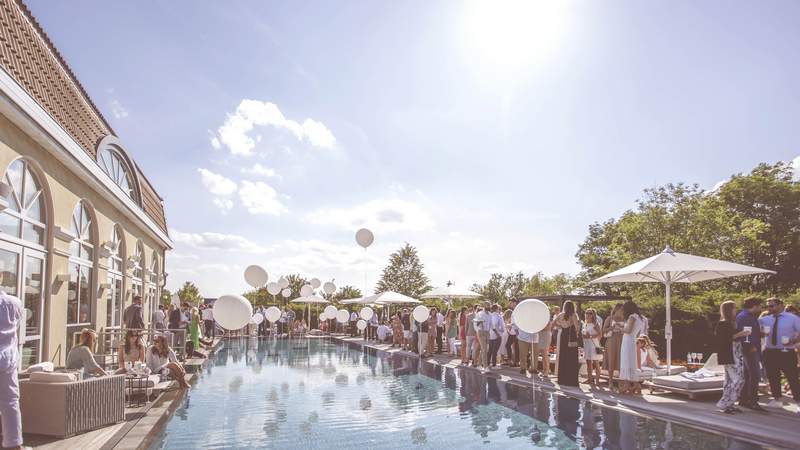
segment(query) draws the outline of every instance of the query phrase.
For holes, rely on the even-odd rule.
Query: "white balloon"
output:
[[[251,286],[255,288],[259,288],[264,286],[268,280],[268,275],[266,271],[261,266],[255,265],[250,265],[245,269],[244,276],[246,282]]]
[[[291,289],[287,288],[285,289],[283,289],[281,293],[283,297],[287,298],[291,296]]]
[[[176,293],[171,295],[171,303],[176,306],[180,306],[181,303],[179,295]],[[69,292],[72,293],[72,292],[73,291]]]
[[[304,297],[309,296],[313,294],[313,289],[314,289],[311,285],[307,284],[303,286],[302,286],[300,290],[300,295]]]
[[[257,325],[256,319],[255,318],[255,314],[254,316],[250,318],[248,324],[251,325]]]
[[[347,323],[349,320],[350,314],[347,310],[343,309],[337,311],[336,316],[336,320],[340,323]]]
[[[357,231],[355,236],[356,238],[356,242],[362,247],[366,249],[368,247],[374,242],[374,235],[369,229],[362,228]]]
[[[360,330],[362,331],[367,328],[367,323],[365,320],[361,319],[359,319],[356,324],[356,327]]]
[[[424,305],[417,305],[412,312],[413,318],[418,322],[423,322],[429,319],[430,315],[429,309]]]
[[[281,289],[280,285],[276,282],[269,282],[266,287],[268,292],[272,295],[276,295],[280,293]]]
[[[279,308],[275,306],[271,306],[266,310],[264,315],[265,315],[266,320],[273,323],[278,321],[280,319],[281,315],[282,314],[280,309]]]
[[[213,307],[213,316],[216,322],[223,328],[229,330],[238,330],[247,325],[253,314],[252,305],[247,299],[239,295],[223,295],[216,300]]]
[[[326,319],[326,317],[324,313],[320,313],[319,316],[319,320],[321,321],[325,321]]]
[[[518,328],[527,333],[537,333],[545,328],[550,320],[550,311],[546,304],[537,299],[529,299],[523,301],[517,305],[512,313],[512,321]]]
[[[278,283],[281,289],[284,289],[288,287],[289,286],[289,282],[287,278],[283,277],[281,277],[278,281]]]
[[[333,294],[336,290],[336,285],[332,282],[325,282],[323,286],[323,291],[327,294]]]
[[[253,324],[260,325],[264,320],[264,316],[260,313],[255,313],[252,318],[251,320],[255,323]]]
[[[374,313],[373,309],[368,306],[364,306],[360,311],[360,315],[359,313],[360,318],[365,319],[363,320],[369,321],[373,317]]]
[[[314,278],[310,280],[310,285],[311,285],[313,289],[317,289],[321,286],[321,282],[318,278]]]
[[[326,319],[335,319],[338,311],[336,307],[332,305],[327,305],[329,306],[326,306],[323,312],[323,315],[324,313]]]

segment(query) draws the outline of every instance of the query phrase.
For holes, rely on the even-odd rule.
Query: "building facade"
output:
[[[164,255],[172,246],[168,233],[162,200],[130,155],[25,5],[18,0],[0,0],[0,289],[21,299],[26,309],[25,327],[21,331],[22,368],[41,361],[63,364],[75,333],[86,327],[101,330],[120,326],[123,311],[135,295],[142,295],[148,323],[165,284]]]

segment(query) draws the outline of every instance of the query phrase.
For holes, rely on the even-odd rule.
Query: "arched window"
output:
[[[25,337],[19,341],[20,363],[22,370],[41,361],[42,352],[41,345],[43,334],[44,289],[46,277],[45,273],[47,252],[45,246],[48,220],[47,215],[47,199],[42,179],[38,178],[30,162],[24,158],[12,161],[1,178],[7,186],[4,199],[7,204],[5,209],[0,212],[0,289],[23,300],[25,309]]]
[[[109,248],[110,252],[109,261],[109,269],[115,272],[122,273],[124,267],[123,262],[125,251],[122,231],[119,225],[115,225],[112,230],[112,233],[110,241],[111,248]]]
[[[22,159],[17,159],[10,164],[6,172],[4,180],[10,188],[5,198],[9,206],[0,215],[0,230],[8,235],[43,247],[46,234],[46,212],[41,185],[30,169],[29,163]]]
[[[136,200],[136,192],[131,170],[120,152],[110,147],[106,147],[98,150],[98,163],[101,167],[112,180],[116,184],[132,199]]]
[[[133,271],[133,278],[142,281],[143,269],[145,263],[144,258],[144,249],[143,245],[141,241],[137,241],[135,251],[133,257],[134,266]]]
[[[154,251],[153,251],[148,272],[147,300],[149,320],[152,320],[154,314],[158,307],[160,295],[160,291],[158,282],[159,274],[158,254]]]
[[[94,266],[95,246],[95,227],[93,219],[87,204],[82,199],[74,209],[71,221],[70,231],[75,237],[70,244],[68,301],[67,310],[67,334],[66,349],[71,348],[74,333],[84,327],[91,325],[92,290],[91,286]]]

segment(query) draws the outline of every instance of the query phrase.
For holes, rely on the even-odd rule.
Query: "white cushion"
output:
[[[35,372],[30,375],[30,382],[49,383],[62,383],[73,382],[77,381],[77,375],[73,373],[55,372]]]
[[[25,372],[26,373],[30,374],[38,372],[53,372],[54,368],[54,363],[47,361],[41,363],[35,364],[28,367]]]

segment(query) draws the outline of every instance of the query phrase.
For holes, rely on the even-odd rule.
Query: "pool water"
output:
[[[152,447],[156,449],[187,449],[324,448],[329,449],[484,448],[569,449],[576,448],[633,449],[761,449],[755,445],[659,420],[640,417],[568,397],[537,391],[534,397],[530,388],[503,382],[470,369],[446,368],[403,355],[386,355],[321,339],[278,340],[262,339],[243,339],[224,342]]]

